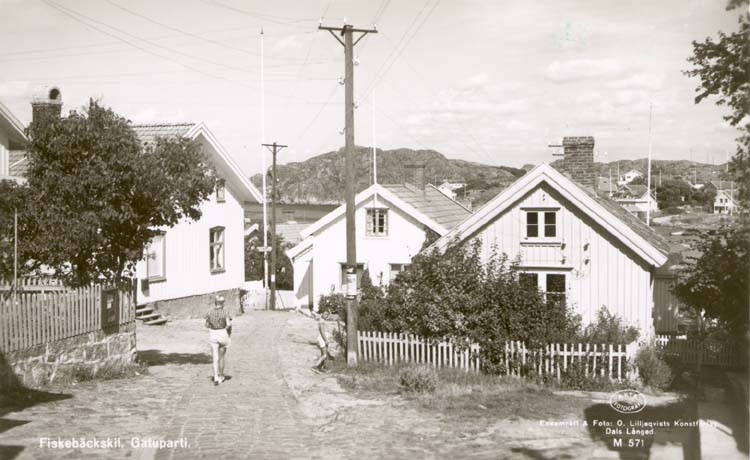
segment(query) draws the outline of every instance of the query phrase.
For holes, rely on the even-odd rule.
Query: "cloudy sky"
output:
[[[692,101],[697,81],[684,76],[692,41],[736,29],[737,12],[725,12],[725,0],[563,1],[403,0],[0,0],[0,98],[23,122],[29,122],[31,95],[52,84],[61,88],[66,110],[79,108],[93,96],[135,123],[204,121],[248,174],[261,171],[261,141],[289,144],[279,157],[280,162],[299,161],[343,146],[344,88],[338,82],[344,71],[343,47],[326,32],[317,30],[318,24],[341,26],[345,21],[363,29],[377,24],[378,33],[366,36],[355,48],[356,144],[386,148],[407,147],[436,149],[450,158],[513,166],[554,160],[549,145],[568,135],[593,135],[599,161],[645,157],[648,149],[649,104],[653,104],[653,157],[659,159],[690,159],[721,164],[732,151],[736,132],[721,120],[725,110],[708,101],[696,106]],[[261,48],[263,52],[265,91],[261,92]]]

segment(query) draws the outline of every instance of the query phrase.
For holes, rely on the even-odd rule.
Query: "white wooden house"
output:
[[[374,285],[387,284],[410,263],[413,256],[419,253],[430,231],[439,237],[470,215],[470,211],[432,186],[394,185],[383,185],[375,184],[355,196],[356,206],[355,219],[358,272],[359,279],[366,268]],[[296,306],[317,308],[319,296],[344,291],[346,287],[345,276],[346,248],[345,208],[343,204],[300,232],[303,240],[286,252],[294,266],[294,291]]]
[[[617,185],[620,186],[628,184],[638,178],[643,177],[643,173],[637,170],[633,169],[623,174],[618,178]]]
[[[648,212],[655,213],[658,209],[658,205],[653,192],[649,192],[646,185],[637,185],[627,184],[619,187],[611,197],[622,206],[625,210],[638,217],[645,220],[645,217]]]
[[[716,214],[734,214],[738,207],[737,200],[737,190],[731,189],[717,189],[715,199],[713,205],[713,212]]]
[[[642,331],[642,336],[653,333],[654,287],[655,270],[667,261],[668,246],[664,240],[643,223],[612,201],[596,193],[594,176],[585,187],[545,163],[534,168],[431,246],[444,251],[453,240],[464,242],[477,239],[482,242],[483,257],[489,261],[494,249],[513,258],[520,256],[520,269],[528,280],[536,283],[542,291],[565,299],[581,316],[585,324],[593,321],[602,305]],[[578,169],[573,176],[590,173],[585,160],[570,158],[566,148],[565,159]],[[571,138],[588,140],[590,147],[590,158],[593,162],[593,138]]]
[[[227,298],[227,305],[232,308],[238,307],[238,292],[244,281],[244,238],[245,222],[243,204],[250,202],[262,202],[261,195],[205,125],[201,124],[168,124],[134,125],[134,129],[142,143],[154,143],[157,137],[185,137],[197,141],[221,180],[221,184],[208,200],[201,204],[202,217],[196,221],[186,220],[171,228],[167,228],[152,241],[146,252],[146,258],[137,264],[138,291],[137,300],[139,305],[156,305],[158,312],[175,317],[201,316],[212,302],[213,296],[219,292]]]
[[[6,179],[7,180],[24,181],[24,179],[27,163],[24,145],[27,139],[24,130],[24,124],[0,101],[0,180]]]

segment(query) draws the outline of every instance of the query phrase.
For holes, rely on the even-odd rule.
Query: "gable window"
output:
[[[526,211],[526,238],[553,238],[557,237],[557,211]]]
[[[538,273],[519,273],[519,283],[523,289],[530,290],[539,290],[538,279]]]
[[[372,209],[367,209],[366,221],[366,234],[369,236],[388,236],[388,210],[384,208],[374,208]]]
[[[226,201],[226,191],[225,180],[223,179],[219,179],[218,181],[217,179],[216,190],[216,201],[221,203]]]
[[[154,236],[146,250],[145,259],[146,257],[146,276],[150,282],[161,281],[166,280],[166,273],[165,266],[166,262],[165,241],[165,236],[163,233]]]
[[[210,229],[210,269],[212,273],[216,273],[225,271],[224,256],[225,251],[224,244],[224,227],[215,227]]]

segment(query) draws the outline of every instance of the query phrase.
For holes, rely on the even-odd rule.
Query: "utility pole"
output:
[[[266,297],[264,304],[264,309],[268,309],[268,282],[269,278],[268,263],[268,243],[267,239],[268,231],[267,204],[267,188],[266,177],[267,173],[266,169],[265,150],[261,148],[262,167],[263,173],[262,181],[263,193],[263,226],[262,230],[263,234],[263,281],[264,293]],[[261,143],[265,142],[265,131],[264,76],[264,32],[261,27],[260,36],[260,56],[261,110]]]
[[[651,168],[652,146],[652,104],[650,104],[649,111],[649,128],[648,151],[647,180],[647,201],[646,226],[650,226],[651,203],[650,199],[651,189]]]
[[[353,48],[367,33],[377,33],[376,29],[358,29],[348,24],[341,27],[328,27],[321,24],[318,29],[327,31],[345,48],[345,165],[346,185],[345,189],[346,213],[346,236],[347,258],[346,277],[347,283],[346,294],[347,316],[347,366],[352,367],[357,366],[358,343],[357,336],[358,332],[357,285],[357,267],[355,229],[355,184],[354,153],[355,144],[354,139],[354,63]],[[360,34],[356,40],[352,39],[355,32]],[[336,33],[343,35],[343,41]]]
[[[271,221],[271,257],[270,280],[271,297],[270,298],[270,310],[275,310],[276,300],[276,267],[277,255],[276,232],[276,163],[277,153],[288,145],[280,145],[275,142],[271,144],[261,144],[272,152],[272,173],[271,200],[272,204]]]

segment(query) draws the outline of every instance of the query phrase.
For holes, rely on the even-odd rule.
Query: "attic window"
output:
[[[544,211],[530,210],[526,212],[526,238],[533,239],[539,238],[548,239],[557,238],[557,211]]]
[[[217,179],[216,190],[216,201],[219,202],[225,202],[226,200],[226,193],[225,180],[223,179],[219,179],[218,181]]]
[[[374,208],[372,209],[367,209],[366,222],[366,234],[369,236],[388,236],[388,209],[382,208]]]

